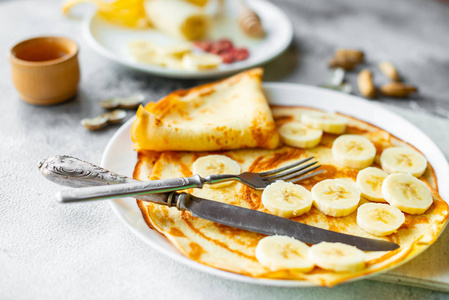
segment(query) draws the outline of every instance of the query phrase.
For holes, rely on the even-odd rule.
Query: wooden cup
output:
[[[68,38],[60,37],[38,37],[26,40],[19,43],[12,47],[9,53],[9,58],[11,65],[12,80],[22,99],[29,103],[39,105],[50,105],[62,102],[71,98],[76,94],[80,77],[80,73],[78,61],[78,47],[76,43]]]

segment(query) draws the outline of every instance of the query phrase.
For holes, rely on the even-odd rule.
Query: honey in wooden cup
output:
[[[21,42],[12,47],[9,53],[9,59],[11,63],[11,68],[12,80],[22,99],[29,103],[39,105],[50,105],[62,102],[71,98],[76,94],[80,77],[80,73],[78,61],[78,47],[75,41],[63,37],[36,37]]]

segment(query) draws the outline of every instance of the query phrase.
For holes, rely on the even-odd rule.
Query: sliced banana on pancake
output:
[[[264,206],[266,208],[272,213],[285,218],[289,218],[302,215],[310,210],[312,205],[312,195],[307,189],[300,185],[297,185],[290,182],[276,181],[265,188],[262,194],[261,199]]]
[[[327,113],[316,111],[310,111],[302,114],[301,118],[301,122],[310,127],[315,129],[319,129],[324,131],[324,132],[336,134],[341,134],[345,132],[346,128],[347,120],[343,117],[331,113]]]
[[[309,259],[323,269],[339,272],[354,272],[363,269],[365,265],[365,253],[355,247],[341,243],[336,243],[322,242],[312,246],[309,250]]]
[[[359,135],[351,134],[341,135],[333,142],[332,151],[333,158],[339,163],[345,166],[358,169],[362,169],[369,166],[373,163],[376,153],[376,149],[372,142],[367,138],[363,136]]]
[[[413,176],[409,174],[396,173],[388,176],[384,181],[382,185],[382,193],[385,199],[388,203],[404,212],[411,214],[422,214],[430,207],[433,202],[432,194],[426,184]]]
[[[363,197],[371,201],[380,202],[386,202],[382,194],[382,184],[384,180],[389,174],[379,168],[371,167],[367,167],[359,172],[357,176],[356,182],[360,190]]]
[[[403,213],[397,208],[393,206],[387,204],[375,203],[365,203],[358,208],[357,213],[357,224],[365,231],[371,234],[378,236],[384,236],[389,235],[397,231],[397,229],[405,222],[405,217]]]
[[[338,217],[349,215],[357,209],[360,199],[361,193],[356,184],[351,182],[340,179],[326,179],[314,185],[311,191],[312,192],[313,202],[314,206],[324,214],[329,216]]]
[[[407,173],[411,174],[416,177],[420,177],[425,171],[427,167],[427,160],[423,155],[412,149],[407,147],[391,147],[384,150],[381,155],[380,159],[382,167],[386,172],[390,173]]]
[[[286,144],[290,146],[302,148],[312,148],[318,145],[321,140],[323,132],[322,130],[310,128],[298,122],[289,122],[282,125],[279,129],[279,133],[282,141]]]
[[[234,160],[226,156],[222,155],[209,155],[198,158],[192,165],[192,170],[193,174],[197,174],[203,177],[210,175],[230,174],[237,175],[241,173],[241,168],[239,164]],[[210,187],[215,188],[222,187],[233,183],[236,181],[227,181],[229,182],[217,183],[209,185]]]
[[[304,243],[293,238],[285,236],[270,236],[263,238],[259,241],[255,251],[256,257],[260,264],[272,271],[285,270],[293,270],[305,273],[311,271],[314,267],[314,263],[308,259],[308,255],[309,247]]]

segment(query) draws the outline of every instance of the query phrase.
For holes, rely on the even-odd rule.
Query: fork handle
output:
[[[138,182],[133,182],[120,184],[99,186],[92,186],[60,191],[56,195],[57,200],[63,203],[84,201],[93,200],[100,200],[109,199],[132,196],[137,196],[145,194],[162,193],[186,189],[193,188],[201,188],[206,181],[206,180],[198,175],[184,178],[174,178],[158,180]]]
[[[211,184],[222,182],[226,181],[235,180],[239,181],[240,180],[238,176],[234,175],[226,174],[220,174],[218,175],[211,175],[204,177],[204,183]]]

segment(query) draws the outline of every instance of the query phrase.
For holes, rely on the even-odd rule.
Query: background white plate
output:
[[[330,111],[340,112],[361,119],[386,130],[401,139],[413,145],[422,151],[434,168],[438,179],[440,196],[444,199],[449,199],[449,185],[445,184],[449,178],[449,165],[443,154],[430,138],[408,121],[376,104],[360,98],[342,93],[309,86],[281,83],[265,83],[264,88],[265,95],[271,104],[282,105],[308,106]],[[134,199],[130,198],[125,198],[111,201],[112,208],[123,222],[137,235],[151,246],[174,259],[199,270],[222,277],[238,281],[256,284],[287,287],[309,286],[314,285],[309,282],[286,280],[257,279],[212,268],[198,263],[183,256],[161,235],[147,226]],[[132,148],[132,144],[130,136],[130,130],[133,119],[127,122],[117,131],[108,144],[104,152],[101,165],[106,168],[131,177],[137,158],[136,152]]]
[[[129,42],[137,40],[147,40],[161,45],[178,44],[184,42],[168,36],[156,30],[150,29],[137,30],[113,25],[105,21],[97,14],[85,20],[83,31],[88,42],[98,53],[114,61],[132,68],[156,75],[177,78],[204,78],[222,76],[230,74],[268,62],[282,53],[289,45],[293,36],[293,27],[287,16],[276,5],[264,0],[247,0],[248,6],[260,16],[268,36],[261,40],[246,38],[239,29],[235,19],[225,19],[220,22],[214,21],[210,38],[214,40],[225,37],[230,38],[234,43],[236,47],[248,47],[250,54],[249,59],[231,64],[222,64],[215,70],[194,72],[182,70],[175,70],[153,65],[141,63],[134,60],[128,49]],[[229,16],[237,16],[240,10],[239,1],[226,1],[231,4],[227,9]]]

